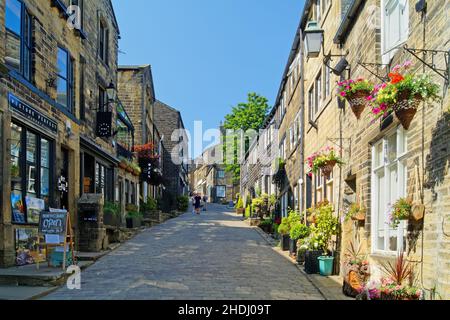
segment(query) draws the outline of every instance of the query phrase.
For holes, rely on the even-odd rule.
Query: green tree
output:
[[[235,133],[230,134],[228,131],[224,138],[224,158],[226,165],[226,171],[234,174],[234,182],[238,182],[240,179],[240,171],[239,154],[241,138],[240,133],[244,131],[245,139],[245,145],[244,154],[248,151],[251,138],[248,133],[252,131],[257,132],[262,126],[270,109],[267,98],[264,97],[255,93],[249,93],[248,95],[247,102],[239,104],[233,108],[231,113],[225,116],[224,128]],[[233,159],[227,159],[228,155],[233,155]],[[230,153],[227,153],[227,148],[231,148]]]

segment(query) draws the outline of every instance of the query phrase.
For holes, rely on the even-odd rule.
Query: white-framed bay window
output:
[[[408,40],[409,30],[409,0],[381,0],[381,24],[382,30],[381,34],[382,40],[382,47],[381,45],[383,63],[387,65],[396,52],[395,48]]]
[[[386,254],[395,255],[397,252],[406,250],[407,221],[402,221],[397,229],[393,229],[390,225],[389,217],[391,210],[391,206],[399,199],[407,196],[407,167],[406,165],[408,149],[406,134],[402,127],[399,127],[388,134],[382,139],[372,146],[372,152],[372,220],[372,253],[377,254]]]

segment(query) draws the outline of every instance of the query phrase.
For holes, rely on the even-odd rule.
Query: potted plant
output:
[[[114,202],[106,201],[103,208],[103,214],[104,212],[103,218],[103,222],[105,225],[118,227],[119,225],[120,227],[120,208],[119,204]]]
[[[338,95],[341,100],[346,100],[348,101],[353,112],[357,118],[359,120],[364,110],[368,103],[368,98],[371,94],[374,89],[374,85],[368,81],[361,78],[355,81],[350,79],[338,83]]]
[[[133,173],[135,176],[139,176],[140,175],[142,171],[139,165],[135,163],[132,163]]]
[[[250,204],[248,204],[245,210],[245,218],[247,218],[247,219],[251,217],[252,211],[251,213],[251,208]]]
[[[391,263],[383,264],[382,265],[383,270],[387,277],[383,278],[381,282],[380,293],[380,300],[420,300],[422,296],[422,291],[414,286],[414,265],[407,260],[403,252],[398,255],[395,265]]]
[[[314,235],[314,240],[318,248],[322,250],[323,255],[318,258],[319,262],[319,268],[321,276],[329,276],[333,273],[334,257],[328,254],[328,250],[331,244],[332,237],[338,234],[339,225],[338,218],[334,216],[334,210],[332,204],[327,204],[329,205],[322,206],[318,209],[317,220],[316,226],[311,230]]]
[[[296,256],[298,252],[297,253],[298,247],[298,241],[307,238],[310,234],[310,228],[299,221],[294,223],[290,231],[290,239],[291,237],[290,246],[290,252],[292,256]]]
[[[344,266],[344,274],[343,293],[350,297],[357,297],[366,285],[369,279],[370,275],[369,264],[365,256],[361,255],[361,246],[359,246],[357,250],[353,242],[350,242],[350,245],[345,255]]]
[[[389,75],[390,81],[389,83],[376,86],[372,94],[368,99],[372,102],[372,112],[376,118],[385,117],[393,111],[406,131],[409,129],[412,121],[416,114],[418,108],[423,101],[436,101],[440,100],[439,93],[439,86],[431,80],[431,77],[427,75],[417,75],[408,71],[412,65],[412,61],[407,61],[402,65],[397,65]]]
[[[127,212],[126,221],[126,227],[130,229],[137,228],[141,227],[142,219],[142,213],[141,213],[137,210],[133,211],[129,211]]]
[[[307,163],[311,170],[310,176],[312,173],[317,174],[320,170],[326,178],[329,178],[335,166],[344,164],[341,158],[340,158],[332,147],[327,147],[319,152],[315,153],[309,157],[308,156]]]
[[[273,225],[273,221],[270,219],[266,219],[261,222],[259,227],[266,233],[270,234],[271,232],[272,234]]]
[[[259,197],[252,200],[252,206],[255,212],[258,216],[261,214],[263,205],[263,200]]]
[[[286,219],[283,219],[283,222],[279,225],[278,230],[279,235],[280,233],[281,239],[281,249],[284,251],[288,251],[289,249],[289,239],[290,241],[289,232],[289,227],[287,221],[286,223]]]
[[[18,178],[20,175],[20,171],[19,166],[14,163],[12,164],[11,165],[11,176],[14,180],[14,178]]]
[[[119,167],[124,170],[126,170],[129,165],[129,161],[125,158],[121,158],[119,163]]]
[[[408,199],[404,198],[400,198],[392,207],[389,218],[390,224],[390,226],[394,229],[398,228],[402,220],[407,220],[411,217],[412,209],[412,202]]]
[[[297,262],[299,265],[303,265],[305,263],[306,257],[306,253],[308,250],[307,238],[306,238],[298,241],[297,244],[298,249],[297,252]]]
[[[362,222],[365,221],[366,217],[366,209],[361,205],[357,203],[353,203],[349,208],[347,213],[346,216],[346,220],[350,219],[356,221]]]
[[[242,199],[240,195],[238,198],[238,199],[236,207],[236,214],[241,215],[243,215],[245,212],[244,204]]]

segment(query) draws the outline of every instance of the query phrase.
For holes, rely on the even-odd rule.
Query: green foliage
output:
[[[238,201],[236,207],[236,209],[242,209],[244,208],[244,204],[242,199],[239,195]]]
[[[263,199],[259,198],[256,198],[252,200],[252,205],[254,208],[258,208],[258,209],[262,208],[262,207],[264,203],[263,204]]]
[[[245,132],[252,130],[258,131],[263,124],[270,107],[266,98],[255,93],[249,93],[248,96],[247,102],[239,104],[233,108],[231,113],[225,116],[224,128],[230,130],[242,130]],[[224,141],[230,141],[230,143],[224,143],[224,152],[228,157],[227,146],[233,147],[233,159],[224,159],[226,164],[226,171],[233,174],[233,182],[239,182],[240,178],[240,164],[238,160],[239,156],[239,147],[241,136],[231,135],[224,137]],[[245,147],[246,152],[248,149],[248,141]]]
[[[338,83],[338,87],[337,91],[339,96],[341,100],[343,100],[347,98],[351,98],[355,93],[359,91],[363,91],[368,93],[368,96],[374,89],[374,85],[367,80],[361,79],[359,79],[355,81],[350,79],[351,80],[346,80]]]
[[[127,213],[126,217],[129,218],[141,218],[143,217],[142,213],[136,210],[137,211],[131,211],[127,212]]]
[[[187,196],[180,196],[178,197],[177,198],[177,209],[181,212],[185,212],[188,210],[189,206],[189,197]]]
[[[361,212],[361,213],[365,213],[366,211],[361,205],[357,203],[353,203],[350,207],[345,217],[345,221],[347,221],[353,217],[354,217]]]
[[[334,161],[337,163],[336,164],[340,165],[344,164],[343,160],[339,157],[334,149],[335,148],[328,147],[326,148],[325,148],[319,152],[315,153],[309,157],[307,159],[307,163],[313,173],[317,174],[320,170],[322,168],[330,162]]]
[[[292,227],[290,231],[290,235],[291,239],[296,240],[303,239],[309,236],[311,232],[310,228],[307,226],[299,222],[296,222]]]
[[[104,214],[112,215],[113,216],[119,216],[120,214],[120,209],[119,204],[114,202],[106,201],[103,208]]]
[[[157,210],[158,206],[157,200],[153,199],[152,197],[148,197],[147,201],[146,203],[141,200],[140,208],[142,213],[150,212],[156,210]]]
[[[273,225],[273,221],[270,219],[266,219],[262,221],[260,225],[261,226],[268,226]]]
[[[412,211],[412,204],[410,200],[405,198],[401,198],[393,205],[391,214],[390,215],[391,227],[395,229],[398,228],[399,225],[402,219],[403,220],[409,219],[410,216]]]
[[[246,208],[245,212],[245,216],[246,218],[250,218],[251,216],[251,208],[249,204]]]
[[[324,205],[315,209],[316,217],[317,217],[316,226],[311,228],[311,243],[314,248],[320,248],[325,253],[327,253],[332,237],[333,236],[338,234],[339,230],[339,223],[338,218],[334,216],[334,209],[332,205],[328,204],[329,205]]]
[[[298,212],[294,211],[291,210],[288,217],[282,219],[282,222],[279,229],[279,233],[283,235],[289,234],[290,233],[292,228],[295,224],[300,223],[301,219],[301,218]]]
[[[240,103],[235,107],[233,107],[232,112],[225,117],[225,121],[224,126],[226,129],[237,130],[242,130],[246,131],[251,129],[255,130],[259,130],[263,124],[268,112],[270,108],[267,98],[266,98],[255,93],[248,93],[248,101],[245,103]]]
[[[289,227],[287,223],[283,223],[284,221],[279,225],[278,230],[277,230],[280,235],[285,235],[289,234],[290,230],[289,231]]]

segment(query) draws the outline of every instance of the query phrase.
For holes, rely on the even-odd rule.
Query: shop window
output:
[[[17,72],[21,73],[28,81],[32,81],[32,19],[22,2],[18,0],[6,0],[5,16],[6,36],[6,46],[5,64]]]
[[[218,178],[220,179],[224,179],[225,177],[225,171],[223,170],[219,170],[218,173]]]
[[[51,175],[50,164],[53,158],[52,143],[43,137],[15,123],[11,123],[11,188],[12,222],[20,224],[37,224],[39,221],[39,215],[41,211],[49,208],[51,193]]]
[[[372,230],[373,248],[374,252],[382,252],[395,254],[399,251],[406,249],[406,240],[407,226],[405,221],[401,222],[400,226],[396,229],[390,228],[389,218],[391,207],[398,199],[406,196],[407,180],[407,169],[406,165],[407,157],[407,139],[403,129],[399,127],[397,130],[384,138],[373,146],[372,151],[372,161],[373,165],[372,180]]]
[[[409,28],[409,0],[382,0],[381,5],[382,3],[382,47],[383,63],[388,63],[394,55],[395,51],[394,49],[403,43],[408,40]]]
[[[110,201],[114,201],[114,181],[112,171],[113,170],[98,162],[96,162],[95,171],[95,193],[100,194],[104,194],[105,200]]]

